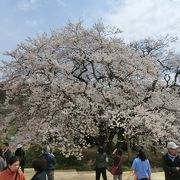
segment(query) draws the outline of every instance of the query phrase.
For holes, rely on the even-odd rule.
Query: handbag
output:
[[[118,168],[118,165],[116,166],[113,165],[110,171],[112,175],[116,175],[115,174]]]
[[[119,166],[120,166],[121,161],[121,157],[119,162],[115,167],[114,163],[110,171],[112,175],[115,175]]]
[[[137,180],[137,178],[134,172],[132,171],[131,171],[128,176],[127,180]]]

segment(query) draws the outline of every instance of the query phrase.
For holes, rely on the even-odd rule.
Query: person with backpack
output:
[[[26,159],[24,149],[23,151],[22,146],[23,145],[19,144],[18,143],[17,148],[15,152],[15,156],[17,156],[19,158],[21,170],[24,172],[24,168]]]
[[[7,163],[7,167],[2,171],[0,173],[0,180],[25,180],[25,177],[23,173],[19,168],[19,159],[15,156],[11,156],[8,161]]]
[[[36,173],[35,174],[32,178],[31,180],[49,180],[45,171],[46,165],[46,160],[41,158],[37,158],[32,161],[32,166],[34,169]]]
[[[98,153],[96,157],[95,167],[96,173],[96,180],[100,180],[100,177],[102,173],[103,180],[107,180],[106,170],[107,164],[108,159],[107,161],[107,155],[104,151],[103,147],[99,147],[98,149]]]
[[[46,168],[45,170],[47,174],[48,178],[48,180],[54,180],[54,171],[56,162],[55,157],[51,152],[50,154],[50,148],[51,147],[48,146],[44,147],[42,152],[42,156],[46,161]]]

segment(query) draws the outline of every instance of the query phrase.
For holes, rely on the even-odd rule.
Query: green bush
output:
[[[59,169],[59,168],[62,169],[74,169],[83,168],[83,164],[82,161],[76,160],[78,159],[74,156],[65,157],[60,151],[61,150],[55,149],[54,153],[53,154],[55,155],[56,161],[56,168]]]
[[[40,145],[34,144],[36,145],[31,146],[26,152],[26,167],[31,167],[31,164],[32,160],[40,156],[41,155],[41,151],[42,149]]]
[[[85,170],[93,170],[93,165],[95,161],[96,158],[97,148],[96,147],[92,148],[84,149],[82,153],[83,153],[83,157],[82,160],[76,160],[78,159],[74,156],[65,157],[58,149],[55,149],[53,154],[55,155],[56,161],[56,169],[74,169],[82,171]],[[160,149],[158,153],[157,151],[157,155],[156,157],[152,151],[148,151],[147,154],[149,160],[151,165],[152,171],[162,171],[161,164],[161,158],[162,154]],[[33,145],[30,149],[26,151],[27,162],[26,167],[31,167],[31,160],[41,155],[41,150],[42,150],[41,146],[37,145]],[[130,170],[133,160],[137,155],[138,153],[137,151],[133,151],[131,155],[131,157],[129,161],[127,152],[123,152],[123,161],[122,168],[123,166],[123,171],[127,171]],[[110,155],[107,169],[111,169],[111,167],[113,163],[113,159]]]
[[[54,168],[59,169],[83,169],[83,165],[82,161],[76,160],[78,159],[74,156],[69,156],[67,159],[64,155],[63,157],[62,153],[57,149],[56,148],[53,154],[55,155],[56,161],[56,167]],[[31,146],[26,152],[26,160],[27,158],[26,163],[27,161],[26,166],[27,167],[31,167],[31,164],[32,160],[38,157],[42,154],[42,148],[41,146],[36,144],[36,145]]]

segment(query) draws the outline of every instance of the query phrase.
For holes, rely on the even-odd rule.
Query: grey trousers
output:
[[[48,180],[54,180],[54,170],[48,170],[46,171],[48,178]]]
[[[122,180],[122,174],[118,175],[113,175],[113,180]]]

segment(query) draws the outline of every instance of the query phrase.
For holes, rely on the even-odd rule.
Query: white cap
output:
[[[180,146],[178,146],[173,142],[168,142],[167,147],[167,149],[176,149]]]
[[[21,143],[20,145],[19,143],[17,146],[17,149],[22,147]]]

